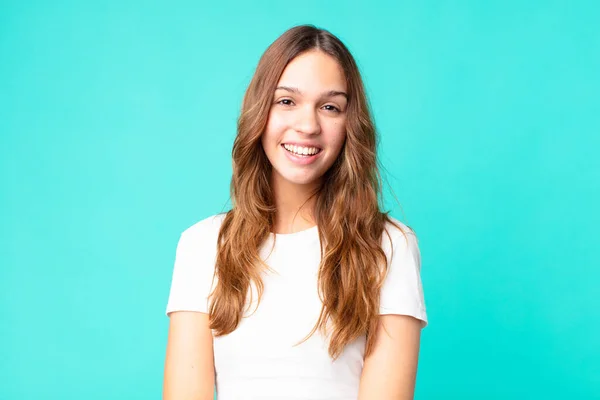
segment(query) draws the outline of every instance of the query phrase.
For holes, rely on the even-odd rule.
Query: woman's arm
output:
[[[164,372],[163,393],[163,400],[213,400],[215,379],[213,349],[212,332],[209,327],[209,315],[205,313],[183,311],[170,313],[169,329]]]
[[[376,333],[376,340],[374,350],[365,360],[360,382],[358,400],[368,400],[372,399],[385,400],[412,400],[414,396],[421,334],[422,322],[412,316],[390,314],[392,315],[381,315],[378,329]]]

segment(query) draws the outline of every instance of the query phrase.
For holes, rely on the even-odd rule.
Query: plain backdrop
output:
[[[600,399],[600,274],[599,270],[600,140],[600,3],[593,1],[410,1],[395,2],[309,1],[295,2],[3,1],[0,9],[0,400],[160,399],[168,320],[165,311],[177,239],[183,230],[201,219],[228,209],[232,145],[242,98],[262,51],[284,31],[296,24],[311,23],[337,34],[353,52],[363,75],[381,139],[380,159],[384,167],[386,204],[392,215],[416,229],[422,255],[422,276],[429,322],[423,333],[415,399]]]

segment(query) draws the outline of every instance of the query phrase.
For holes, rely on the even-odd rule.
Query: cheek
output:
[[[335,123],[328,127],[327,133],[329,145],[337,150],[341,148],[345,142],[346,136],[346,131],[344,123]]]
[[[280,114],[272,111],[269,115],[267,125],[267,130],[270,134],[272,136],[283,132],[287,125],[286,121]]]
[[[278,124],[277,118],[270,114],[268,118],[267,124],[264,132],[262,136],[262,140],[263,146],[267,145],[272,144],[273,141],[277,139],[279,129]]]

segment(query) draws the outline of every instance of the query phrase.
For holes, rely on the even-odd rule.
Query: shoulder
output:
[[[222,223],[227,213],[218,213],[210,216],[196,222],[182,231],[181,236],[187,238],[208,239],[213,238],[216,240]]]
[[[217,248],[219,229],[224,218],[225,214],[216,214],[203,219],[186,228],[181,234],[177,246],[172,278],[171,288],[167,308],[167,315],[173,311],[189,311],[208,312],[207,297],[212,287]]]
[[[179,258],[184,257],[190,258],[194,257],[198,257],[202,254],[209,254],[216,251],[218,240],[218,236],[222,222],[226,214],[222,213],[212,215],[196,222],[182,231],[179,238],[177,246],[177,253]]]
[[[381,293],[380,314],[395,314],[412,316],[423,321],[422,327],[427,326],[427,318],[421,274],[421,254],[419,249],[417,236],[414,230],[407,225],[391,217],[391,222],[386,222],[386,230],[389,235],[389,239],[384,231],[382,247],[388,258],[388,267],[386,278]]]
[[[415,231],[407,225],[394,217],[388,216],[389,221],[386,221],[384,231],[382,237],[382,246],[385,251],[395,250],[399,250],[403,252],[409,251],[414,253],[418,248],[418,239]]]

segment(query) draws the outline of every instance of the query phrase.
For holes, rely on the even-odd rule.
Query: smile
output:
[[[302,165],[306,165],[311,163],[321,156],[319,155],[323,152],[322,149],[307,147],[309,148],[304,148],[296,146],[286,145],[288,144],[282,144],[281,146],[289,160],[296,164]]]
[[[315,155],[321,151],[321,149],[317,147],[307,146],[299,146],[285,143],[281,145],[287,150],[292,153],[296,155],[305,156]]]

